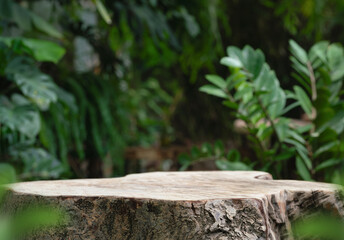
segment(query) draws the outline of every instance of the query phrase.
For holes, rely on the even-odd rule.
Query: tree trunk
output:
[[[215,171],[211,172],[159,172],[128,175],[122,178],[46,181],[28,182],[11,185],[7,207],[13,210],[18,209],[26,203],[39,202],[48,202],[66,210],[70,215],[68,226],[42,234],[36,234],[32,239],[156,239],[160,240],[211,239],[236,239],[241,240],[250,239],[292,239],[290,225],[291,221],[308,214],[315,209],[324,209],[334,211],[343,217],[343,206],[335,186],[330,184],[300,181],[284,180],[273,180],[270,174],[256,171],[246,172]]]

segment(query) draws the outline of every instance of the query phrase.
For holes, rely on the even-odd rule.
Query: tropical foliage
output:
[[[224,79],[216,75],[206,75],[207,80],[212,84],[201,87],[201,91],[224,99],[223,104],[234,111],[235,117],[243,121],[248,132],[260,169],[272,172],[279,177],[291,177],[289,172],[295,166],[298,174],[305,180],[310,180],[316,178],[334,181],[340,178],[343,152],[341,141],[343,114],[342,115],[343,104],[341,97],[342,82],[344,78],[344,72],[342,66],[344,62],[343,47],[338,44],[330,44],[326,42],[320,42],[314,45],[308,53],[295,42],[291,40],[290,45],[292,67],[296,71],[292,74],[299,84],[293,86],[293,90],[284,90],[280,87],[280,83],[275,74],[265,62],[264,54],[259,50],[255,50],[248,46],[241,50],[235,47],[228,47],[227,52],[228,56],[221,59],[221,64],[229,67],[231,74],[228,78]],[[286,115],[295,108],[301,108],[307,116],[306,124],[301,124]]]

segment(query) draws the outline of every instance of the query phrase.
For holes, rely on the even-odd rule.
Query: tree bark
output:
[[[291,221],[309,214],[314,210],[321,209],[329,210],[343,216],[344,212],[342,203],[335,185],[322,183],[287,180],[273,180],[270,174],[264,172],[226,171],[214,171],[212,172],[160,172],[129,175],[123,178],[43,181],[18,183],[10,186],[10,192],[6,208],[15,210],[28,203],[38,202],[52,204],[67,211],[70,216],[70,221],[66,226],[43,233],[38,233],[30,239],[154,239],[160,240],[211,239],[236,239],[240,240],[263,239],[292,239],[291,232]]]

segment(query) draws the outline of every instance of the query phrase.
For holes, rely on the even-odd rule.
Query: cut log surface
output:
[[[210,172],[159,172],[128,175],[122,178],[69,180],[27,182],[11,185],[7,208],[16,210],[25,204],[37,201],[52,204],[69,212],[70,218],[68,225],[42,234],[36,234],[33,239],[167,239],[259,239],[292,239],[291,234],[290,222],[311,213],[314,209],[324,209],[344,215],[343,206],[335,185],[322,183],[287,180],[273,180],[270,174],[264,172],[250,171],[212,171]]]

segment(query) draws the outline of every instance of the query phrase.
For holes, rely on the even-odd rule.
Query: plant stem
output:
[[[310,79],[312,92],[312,99],[313,101],[316,100],[317,96],[316,85],[316,80],[315,78],[313,69],[310,62],[308,60],[307,65],[307,67],[310,75]]]

